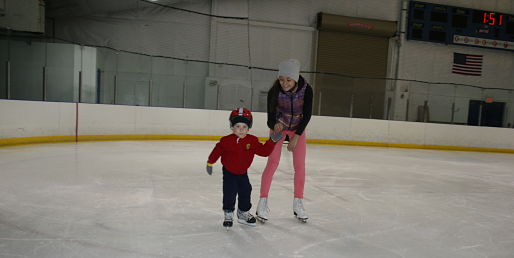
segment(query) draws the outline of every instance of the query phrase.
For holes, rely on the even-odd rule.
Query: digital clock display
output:
[[[491,11],[482,10],[415,1],[410,0],[409,4],[407,30],[407,39],[433,42],[447,44],[455,44],[509,50],[514,50],[514,15]]]
[[[474,17],[474,21],[476,22],[480,22],[483,24],[493,26],[500,26],[504,25],[505,21],[505,15],[500,13],[492,12],[475,11]]]

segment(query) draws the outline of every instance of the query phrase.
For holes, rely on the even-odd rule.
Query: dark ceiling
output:
[[[100,0],[45,0],[46,8],[45,6],[46,16],[55,18],[64,17],[72,17],[90,15],[106,15],[135,10],[148,5],[148,2],[153,2],[166,5],[175,5],[181,2],[196,2],[198,1],[176,0]]]

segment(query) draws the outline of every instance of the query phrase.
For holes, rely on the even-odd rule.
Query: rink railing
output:
[[[93,104],[0,100],[0,146],[40,143],[127,140],[206,140],[215,141],[231,132],[228,125],[227,111],[174,108],[141,107]],[[452,150],[514,153],[514,130],[505,128],[482,127],[369,119],[335,117],[313,116],[306,131],[309,144],[321,144],[391,147]],[[254,125],[250,132],[264,141],[270,133],[266,125],[266,113],[254,112]]]

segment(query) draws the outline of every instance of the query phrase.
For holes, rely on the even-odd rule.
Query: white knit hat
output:
[[[286,76],[298,82],[300,73],[300,63],[298,60],[294,59],[290,59],[288,60],[282,61],[279,65],[278,77],[279,76]]]

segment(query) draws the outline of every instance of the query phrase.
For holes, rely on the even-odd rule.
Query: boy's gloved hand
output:
[[[210,175],[212,175],[213,169],[213,164],[211,164],[207,163],[206,168],[207,173]]]
[[[274,143],[275,142],[276,142],[281,139],[282,135],[282,132],[281,131],[277,133],[272,133],[270,137]]]

